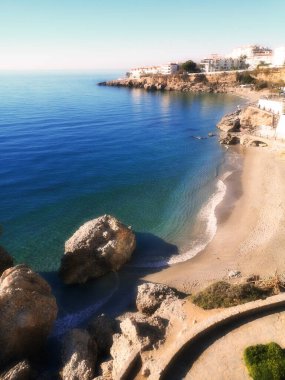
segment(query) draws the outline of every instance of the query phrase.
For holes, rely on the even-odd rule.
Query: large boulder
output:
[[[95,375],[95,367],[97,359],[97,347],[95,341],[86,330],[78,329],[73,329],[65,336],[63,340],[62,351],[62,355],[63,367],[60,374],[63,380],[92,380]]]
[[[40,350],[45,343],[50,332],[57,315],[57,306],[55,298],[51,292],[51,288],[45,280],[25,265],[18,265],[14,267],[6,270],[2,275],[0,281],[0,364],[3,364],[12,359],[23,358],[38,354]]]
[[[14,265],[13,260],[13,259],[8,253],[1,245],[0,248],[0,275],[7,269],[13,266]]]
[[[60,272],[61,277],[66,284],[81,283],[85,283],[88,279],[98,277],[103,275],[110,271],[116,271],[130,259],[136,245],[136,241],[135,236],[131,229],[120,222],[115,218],[109,215],[105,215],[90,221],[81,226],[65,244],[65,253],[62,258]]]
[[[145,283],[138,286],[137,292],[136,303],[137,309],[142,313],[149,315],[153,314],[160,306],[163,301],[167,299],[175,300],[179,297],[179,293],[173,289],[165,285],[156,283]]]
[[[113,342],[113,336],[117,331],[117,322],[105,314],[101,314],[91,321],[89,325],[88,330],[91,335],[96,341],[98,348],[98,352],[104,354],[109,354],[109,352]]]

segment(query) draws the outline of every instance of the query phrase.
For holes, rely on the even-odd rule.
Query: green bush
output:
[[[254,84],[256,80],[255,79],[250,73],[246,71],[247,72],[240,72],[236,73],[236,80],[241,84]]]
[[[283,351],[279,345],[273,342],[265,345],[259,345],[247,347],[244,352],[244,360],[250,375],[254,380],[285,380],[285,355]]]
[[[232,285],[224,281],[220,281],[211,285],[202,291],[193,296],[192,299],[193,303],[205,309],[212,309],[222,307],[229,307],[264,298],[269,295],[269,292],[261,289],[257,287],[250,283],[246,283],[237,285]]]
[[[193,60],[189,60],[181,64],[181,69],[184,71],[189,73],[193,73],[200,72],[200,70],[196,63],[197,62],[191,61]]]
[[[194,79],[194,83],[207,83],[208,81],[208,80],[205,74],[201,73],[202,74],[196,74]]]
[[[255,85],[255,90],[261,90],[265,88],[268,88],[268,82],[266,81],[260,80],[262,81],[257,81]]]

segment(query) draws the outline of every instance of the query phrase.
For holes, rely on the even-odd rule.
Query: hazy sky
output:
[[[0,0],[0,69],[88,69],[125,69],[139,65],[164,63],[170,61],[177,61],[189,59],[198,59],[210,53],[228,53],[236,46],[258,43],[274,47],[285,45],[285,0],[161,0],[16,0]]]

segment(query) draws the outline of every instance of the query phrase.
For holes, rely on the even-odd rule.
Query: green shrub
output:
[[[244,360],[250,375],[254,380],[285,380],[285,355],[283,351],[279,345],[273,342],[265,345],[261,344],[254,346],[247,347],[244,352]]]
[[[196,74],[194,79],[194,83],[207,83],[208,81],[208,80],[205,74],[201,73],[202,74]]]
[[[267,81],[259,80],[261,81],[257,81],[255,85],[255,90],[261,90],[265,88],[268,88],[268,83]]]
[[[241,84],[254,84],[256,80],[255,79],[250,73],[246,71],[247,72],[240,72],[236,73],[236,80]]]
[[[264,298],[269,295],[269,292],[261,289],[257,287],[250,283],[246,283],[237,285],[232,285],[228,283],[223,281],[219,281],[211,285],[202,291],[193,296],[192,299],[193,303],[205,309],[212,309],[222,307],[229,307]]]

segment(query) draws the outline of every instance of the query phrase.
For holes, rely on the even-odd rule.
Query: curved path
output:
[[[285,311],[282,311],[255,319],[237,327],[216,340],[210,347],[206,348],[192,366],[186,377],[187,380],[195,379],[196,380],[202,380],[211,378],[211,380],[224,380],[229,379],[233,380],[250,379],[248,372],[243,359],[243,354],[245,347],[257,344],[265,344],[273,341],[277,343],[282,347],[285,347],[285,335],[283,332],[285,329]]]
[[[162,379],[180,380],[185,377],[187,373],[194,363],[206,349],[214,343],[218,339],[240,326],[253,321],[259,318],[285,310],[285,293],[270,297],[265,300],[259,300],[235,307],[227,309],[193,326],[182,329],[172,349],[172,354],[166,358],[161,357],[161,362],[157,369],[157,373],[152,373],[151,379],[155,380]]]

